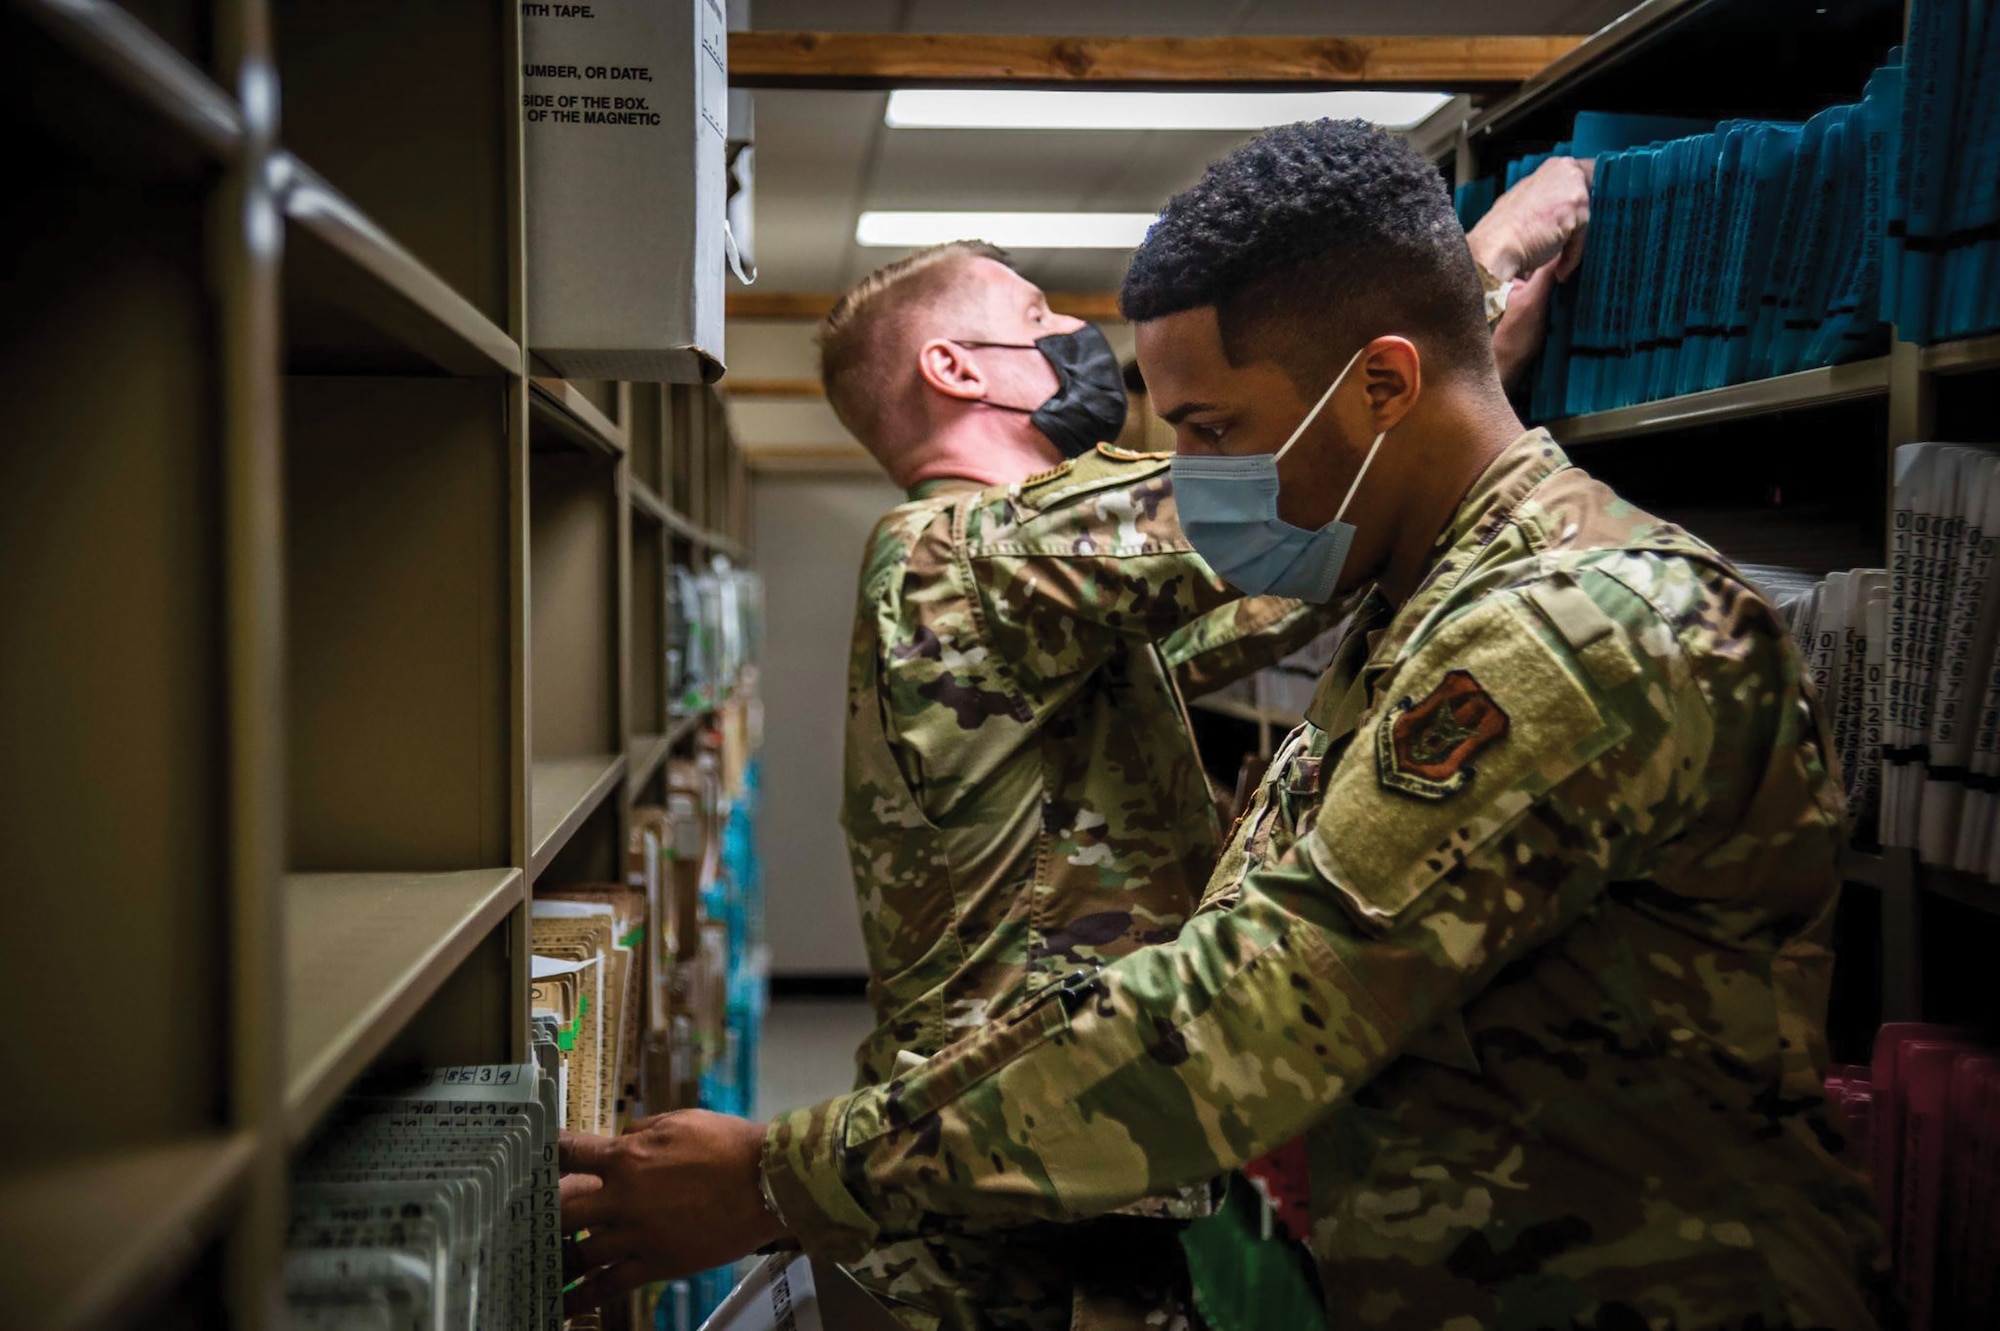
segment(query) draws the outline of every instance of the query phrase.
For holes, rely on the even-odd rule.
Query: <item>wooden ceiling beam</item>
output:
[[[742,31],[729,34],[729,77],[731,85],[757,88],[1028,87],[1418,87],[1443,91],[1486,91],[1518,85],[1583,42],[1583,36],[1105,37],[761,31]]]
[[[753,290],[730,292],[726,298],[726,315],[730,318],[787,321],[817,321],[827,316],[838,297],[836,293]],[[1049,308],[1059,313],[1100,322],[1120,322],[1116,292],[1048,292]]]

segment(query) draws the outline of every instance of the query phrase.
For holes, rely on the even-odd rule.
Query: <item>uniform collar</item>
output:
[[[980,483],[969,479],[957,477],[938,477],[917,482],[906,491],[907,500],[913,502],[924,500],[940,495],[975,492],[984,488]]]
[[[1513,521],[1522,503],[1548,478],[1571,464],[1545,429],[1526,431],[1498,455],[1472,485],[1432,549],[1428,565],[1416,591],[1396,613],[1371,650],[1366,668],[1371,677],[1388,668],[1418,625],[1470,574],[1485,563],[1497,535]]]

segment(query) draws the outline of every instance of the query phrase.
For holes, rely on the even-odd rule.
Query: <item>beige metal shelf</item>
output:
[[[391,342],[450,374],[468,376],[521,373],[523,362],[521,347],[466,299],[372,221],[359,208],[295,157],[279,152],[271,161],[271,171],[295,237],[308,241],[303,254],[291,256],[290,265],[307,284],[294,292],[338,307],[388,337]],[[375,367],[338,363],[333,368],[348,370]]]
[[[688,713],[675,718],[668,732],[668,744],[669,750],[700,729],[713,715],[715,709],[711,707]]]
[[[1841,870],[1843,881],[1881,889],[1889,880],[1889,871],[1887,862],[1882,852],[1869,852],[1848,847],[1843,849],[1841,860]]]
[[[660,769],[673,745],[675,736],[671,732],[664,734],[633,735],[629,742],[631,756],[629,779],[633,790],[642,787]]]
[[[631,503],[636,510],[692,542],[735,559],[743,558],[743,547],[739,542],[717,531],[699,526],[678,511],[668,506],[652,488],[635,479],[630,482]]]
[[[2000,915],[2000,887],[1980,877],[1954,869],[1918,864],[1915,879],[1924,891],[1991,914]]]
[[[1920,354],[1920,368],[1927,373],[1946,374],[1970,373],[2000,368],[2000,334],[1990,334],[1984,336],[1947,342],[1925,347]]]
[[[664,501],[649,485],[635,477],[629,481],[631,503],[635,511],[672,530],[691,539],[696,537],[698,529],[679,514],[668,507]]]
[[[154,33],[127,9],[111,0],[24,0],[22,8],[76,55],[135,96],[212,155],[224,159],[235,156],[245,137],[243,116],[236,102],[203,72]]]
[[[596,405],[565,379],[536,377],[531,379],[530,406],[536,420],[553,428],[571,442],[615,456],[624,456],[628,446],[628,432],[604,414]]]
[[[634,736],[631,743],[635,757],[631,774],[631,785],[636,788],[648,781],[672,751],[711,720],[720,708],[713,706],[674,717],[665,735]]]
[[[183,0],[20,0],[9,33],[23,49],[9,135],[50,161],[26,199],[65,223],[24,237],[22,311],[65,337],[18,339],[11,380],[55,489],[93,501],[101,532],[13,551],[10,575],[39,560],[50,586],[171,587],[134,649],[91,655],[103,625],[59,594],[27,598],[18,639],[25,670],[116,703],[87,725],[59,707],[4,792],[13,807],[46,812],[16,855],[23,883],[102,882],[107,905],[76,893],[53,922],[123,921],[88,936],[111,982],[51,989],[35,1004],[76,1018],[77,1048],[36,1064],[11,1122],[24,1146],[0,1171],[0,1326],[265,1325],[282,1315],[288,1155],[372,1072],[520,1057],[531,870],[590,879],[615,873],[625,770],[658,773],[706,716],[680,724],[663,707],[669,569],[747,532],[741,455],[707,387],[546,382],[526,352],[519,13],[506,6],[211,5]],[[106,746],[138,760],[125,780],[69,759]],[[74,790],[115,798],[117,829],[78,838],[93,805]],[[24,937],[4,952],[24,985],[47,969]],[[667,492],[680,497],[673,531],[638,516]],[[620,455],[653,487],[627,504]]]
[[[1885,889],[1891,887],[1899,873],[1904,873],[1921,892],[1949,899],[1984,912],[2000,915],[2000,887],[1977,875],[1950,868],[1919,863],[1908,849],[1870,852],[1849,849],[1842,856],[1842,873],[1845,881]]]
[[[713,552],[721,554],[739,562],[745,558],[745,551],[741,543],[718,532],[710,530],[704,530],[698,539]]]
[[[525,895],[518,868],[435,873],[337,873],[288,875],[283,883],[286,1035],[286,1122],[289,1140],[297,1143],[425,1001]]]
[[[1796,372],[1791,374],[1550,422],[1546,428],[1562,444],[1605,442],[1720,423],[1849,400],[1887,395],[1889,384],[1889,357],[1881,357],[1857,362]]]
[[[60,1159],[0,1177],[0,1265],[8,1274],[0,1282],[9,1291],[8,1324],[36,1328],[78,1328],[105,1325],[134,1314],[147,1293],[186,1267],[217,1228],[228,1199],[240,1182],[256,1148],[248,1133],[123,1150],[81,1159]]]
[[[618,754],[534,761],[531,770],[531,879],[541,873],[594,811],[602,804],[626,774],[626,755]]]

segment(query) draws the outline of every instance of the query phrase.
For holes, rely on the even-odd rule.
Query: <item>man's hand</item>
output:
[[[573,1314],[603,1305],[644,1284],[721,1266],[788,1236],[781,1222],[764,1205],[758,1176],[765,1128],[752,1121],[691,1109],[636,1121],[617,1139],[563,1132],[560,1143],[562,1229],[565,1235],[588,1229],[589,1236],[566,1246],[565,1279],[584,1281],[566,1296],[566,1308]]]
[[[1557,280],[1565,280],[1579,263],[1590,213],[1589,192],[1594,163],[1573,158],[1551,158],[1500,198],[1466,237],[1475,259],[1500,282],[1526,277],[1555,260]]]
[[[1556,265],[1544,264],[1525,280],[1517,281],[1509,294],[1507,306],[1492,335],[1494,356],[1504,386],[1511,392],[1518,384],[1542,348],[1546,334],[1556,280]]]

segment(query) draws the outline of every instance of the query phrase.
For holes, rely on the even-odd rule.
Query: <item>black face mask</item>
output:
[[[1065,457],[1076,457],[1090,451],[1097,443],[1116,440],[1126,420],[1128,401],[1118,358],[1098,326],[1087,323],[1073,333],[1050,334],[1030,344],[961,341],[961,345],[1039,350],[1058,376],[1058,390],[1039,406],[1032,409],[989,401],[989,405],[1030,415],[1031,423],[1045,435]]]

